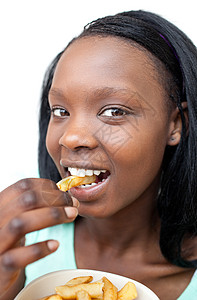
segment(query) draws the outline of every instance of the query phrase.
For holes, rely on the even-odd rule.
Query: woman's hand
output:
[[[24,238],[27,233],[55,225],[62,223],[72,222],[76,218],[78,202],[76,199],[71,199],[68,193],[61,192],[52,181],[45,179],[24,179],[12,185],[0,193],[0,284],[0,299],[13,299],[23,286],[24,282],[24,270],[25,266],[37,260],[46,256],[55,251],[58,247],[58,241],[51,240],[24,247]]]

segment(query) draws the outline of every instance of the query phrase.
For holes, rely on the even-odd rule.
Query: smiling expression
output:
[[[152,200],[157,192],[163,157],[169,134],[170,126],[169,110],[165,109],[166,93],[157,79],[158,73],[153,62],[145,52],[118,38],[112,37],[89,37],[79,39],[72,43],[63,54],[57,66],[49,95],[49,103],[52,112],[47,135],[47,148],[57,167],[62,177],[69,176],[68,167],[92,170],[107,170],[107,178],[97,185],[87,188],[72,188],[71,192],[81,203],[79,211],[82,215],[90,215],[100,217],[109,216],[128,206],[138,202],[142,199]]]

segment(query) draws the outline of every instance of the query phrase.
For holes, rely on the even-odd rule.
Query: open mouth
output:
[[[99,184],[103,182],[109,177],[110,173],[108,170],[101,170],[85,169],[73,168],[69,167],[67,168],[66,169],[66,175],[69,176],[73,175],[71,176],[85,177],[94,175],[96,176],[96,180],[93,182],[89,184],[83,184],[78,186],[78,188],[85,188],[92,187]]]

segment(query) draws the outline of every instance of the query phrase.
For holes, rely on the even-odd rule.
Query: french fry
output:
[[[132,300],[136,299],[137,295],[137,291],[134,283],[130,282],[127,282],[122,289],[118,291],[117,287],[109,280],[105,277],[95,282],[91,282],[94,278],[91,276],[80,276],[72,279],[68,281],[65,285],[56,287],[56,294],[51,295],[40,299],[41,300],[62,300],[66,299],[73,300],[71,299],[82,300]]]
[[[104,285],[102,282],[92,282],[94,283],[89,283],[76,285],[70,286],[65,285],[63,286],[59,286],[55,288],[57,294],[61,296],[64,299],[76,299],[76,294],[79,290],[83,290],[87,291],[92,298],[97,298],[102,297],[103,292],[102,289]]]
[[[54,294],[55,295],[51,295],[40,299],[41,300],[63,300],[63,299],[60,295]]]
[[[95,182],[96,180],[96,175],[93,174],[92,176],[79,177],[77,176],[70,176],[65,178],[61,180],[56,184],[59,189],[65,192],[74,187],[84,184],[90,184]]]
[[[137,291],[134,283],[130,282],[126,283],[124,287],[119,291],[118,292],[118,298],[116,299],[121,300],[132,300],[136,298],[137,296]]]
[[[81,284],[88,283],[92,281],[93,279],[93,277],[91,276],[79,276],[81,277],[77,277],[72,279],[68,281],[65,285],[69,286]]]
[[[55,294],[51,296],[47,299],[50,300],[63,300],[63,298],[59,295]]]
[[[76,299],[79,300],[91,300],[91,298],[88,292],[84,290],[81,290],[77,292],[76,295]]]
[[[117,298],[117,288],[105,277],[103,277],[104,286],[103,291],[104,292],[103,296],[103,300],[116,300]]]

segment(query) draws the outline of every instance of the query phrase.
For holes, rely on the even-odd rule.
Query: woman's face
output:
[[[170,124],[170,115],[165,108],[166,96],[159,80],[156,68],[150,58],[146,53],[117,38],[111,37],[90,37],[79,39],[70,45],[61,58],[57,66],[49,95],[49,102],[52,112],[47,135],[47,148],[57,167],[62,177],[70,175],[68,169],[73,168],[70,174],[76,174],[77,170],[85,174],[84,170],[88,170],[86,174],[91,174],[92,170],[104,170],[99,177],[99,184],[84,188],[78,187],[70,190],[71,194],[80,201],[79,214],[100,217],[107,217],[130,205],[137,205],[141,198],[151,202],[158,189],[161,166],[165,148],[169,138]]]

